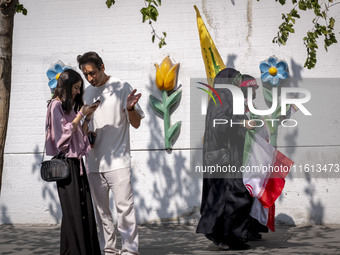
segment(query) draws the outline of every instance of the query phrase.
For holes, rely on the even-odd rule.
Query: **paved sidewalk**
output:
[[[249,242],[252,248],[246,251],[221,251],[202,235],[195,234],[195,226],[191,225],[185,225],[165,224],[163,225],[140,225],[139,229],[140,237],[140,251],[141,255],[161,255],[170,254],[174,255],[185,254],[213,255],[236,254],[340,254],[340,225],[303,227],[298,227],[276,226],[276,232],[263,233],[263,240]],[[57,255],[59,250],[59,226],[0,225],[0,255],[30,255],[32,254]]]

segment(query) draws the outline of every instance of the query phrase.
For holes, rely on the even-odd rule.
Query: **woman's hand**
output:
[[[80,110],[80,113],[81,111],[84,115],[85,116],[91,115],[89,116],[92,117],[92,113],[98,108],[99,104],[100,103],[95,103],[89,106],[90,105],[83,105]]]
[[[98,108],[99,104],[99,102],[98,102],[89,106],[87,105],[83,105],[80,110],[76,117],[72,122],[73,127],[73,131],[74,131],[80,122],[83,117],[87,119],[88,119],[92,118],[92,115],[94,111]],[[87,132],[87,123],[86,126],[85,130],[83,124],[83,129],[84,129],[85,133]]]
[[[257,123],[253,120],[245,120],[245,127],[247,130],[251,130],[254,129],[254,128],[256,124]]]

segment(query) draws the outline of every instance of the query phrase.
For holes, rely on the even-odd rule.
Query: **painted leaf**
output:
[[[171,126],[169,130],[168,135],[170,141],[180,132],[181,126],[181,121],[176,122],[174,125]]]
[[[180,100],[182,92],[181,90],[177,90],[168,97],[165,103],[165,107],[169,108],[175,104],[178,100]]]
[[[164,114],[163,104],[155,97],[151,95],[149,97],[149,101],[150,105],[155,111],[163,116]]]

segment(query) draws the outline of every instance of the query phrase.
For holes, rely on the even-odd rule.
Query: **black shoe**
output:
[[[262,239],[262,235],[260,233],[256,232],[248,232],[247,236],[248,240],[252,241],[257,240],[258,240]]]
[[[244,242],[240,241],[235,241],[237,242],[233,242],[233,244],[229,244],[231,250],[247,250],[251,248],[252,247]]]
[[[213,234],[205,234],[205,237],[211,241],[217,246],[221,245],[220,244],[220,241],[215,239],[212,235]]]
[[[222,243],[221,242],[218,246],[220,250],[227,251],[231,250],[230,249],[230,247],[226,244]]]

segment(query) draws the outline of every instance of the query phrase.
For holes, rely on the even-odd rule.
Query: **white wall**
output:
[[[105,62],[107,73],[127,81],[142,93],[141,103],[146,115],[139,130],[131,130],[133,179],[138,222],[166,220],[176,221],[197,220],[201,193],[201,179],[191,177],[189,164],[190,146],[190,78],[201,78],[205,76],[196,23],[196,14],[192,5],[197,5],[221,55],[228,67],[232,67],[259,78],[259,63],[273,54],[288,62],[291,76],[298,78],[339,78],[340,45],[331,46],[327,54],[321,45],[318,54],[318,63],[314,70],[303,69],[306,53],[301,37],[312,25],[305,20],[297,21],[296,33],[291,36],[286,46],[279,47],[271,42],[281,21],[281,12],[289,10],[292,6],[281,7],[275,1],[220,1],[216,0],[188,1],[162,1],[159,20],[154,26],[157,32],[167,31],[166,46],[161,49],[151,42],[151,27],[141,22],[140,9],[143,3],[130,0],[118,1],[111,9],[107,9],[104,0],[65,0],[61,1],[21,0],[29,12],[27,16],[16,15],[13,42],[13,72],[10,115],[6,144],[3,181],[0,205],[0,223],[46,223],[51,224],[60,223],[61,215],[55,184],[43,182],[40,178],[39,169],[44,140],[44,125],[47,101],[50,95],[46,73],[51,64],[60,60],[77,68],[76,56],[90,50],[98,52]],[[296,130],[280,131],[279,148],[297,163],[339,163],[339,108],[337,97],[340,87],[326,83],[311,86],[312,100],[307,107],[313,107],[316,116],[323,116],[322,122],[313,117],[308,123],[302,114],[297,114],[297,119],[304,120]],[[277,220],[297,224],[320,223],[340,223],[338,196],[340,180],[336,178],[312,178],[309,174],[303,173],[296,177],[292,174],[288,176],[284,192],[276,204]],[[163,121],[155,115],[148,102],[149,95],[161,95],[154,84],[155,72],[154,63],[160,63],[167,54],[181,64],[179,75],[183,92],[181,103],[172,116],[172,122],[182,121],[181,133],[170,154],[164,150]],[[334,7],[331,14],[340,21],[339,7]],[[301,14],[309,20],[312,15]]]

